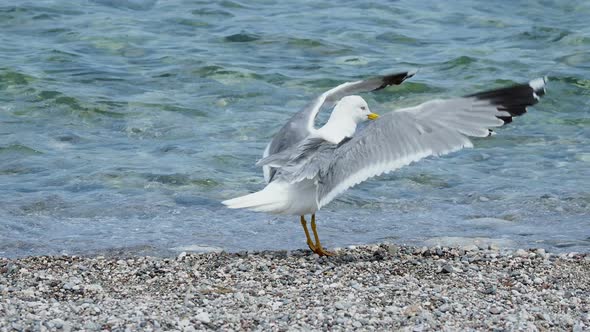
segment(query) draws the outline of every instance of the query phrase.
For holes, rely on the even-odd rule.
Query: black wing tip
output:
[[[512,122],[512,117],[521,115],[527,112],[527,107],[536,104],[546,92],[545,88],[547,81],[547,77],[542,77],[531,80],[526,84],[515,85],[511,87],[485,91],[465,96],[478,99],[479,100],[485,100],[496,106],[498,110],[509,113],[509,116],[499,116],[498,118],[504,121],[504,125]]]
[[[414,70],[386,75],[381,78],[382,82],[382,84],[377,88],[372,91],[375,91],[380,90],[386,88],[387,86],[394,85],[400,85],[406,80],[414,76],[418,71],[419,70],[415,69]]]

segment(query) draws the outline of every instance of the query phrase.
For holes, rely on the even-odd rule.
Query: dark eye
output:
[[[365,106],[361,106],[361,110],[366,110],[366,107]]]

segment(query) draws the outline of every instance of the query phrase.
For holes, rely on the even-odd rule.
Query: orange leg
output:
[[[324,249],[321,245],[318,233],[317,232],[315,218],[315,214],[312,214],[311,225],[315,240],[315,250],[311,249],[313,251],[320,256],[332,256],[335,254],[334,253],[324,250]]]
[[[315,252],[316,250],[316,248],[310,236],[307,226],[307,222],[304,217],[305,216],[301,216],[300,219],[300,221],[305,233],[307,241],[307,243],[310,249]]]

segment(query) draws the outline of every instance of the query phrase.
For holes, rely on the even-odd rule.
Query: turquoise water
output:
[[[547,75],[550,80],[545,99],[492,138],[476,140],[476,148],[421,162],[363,184],[341,196],[318,214],[320,236],[328,247],[388,241],[412,244],[429,244],[449,238],[490,238],[510,246],[543,247],[551,251],[589,251],[590,239],[590,1],[499,1],[495,2],[461,1],[424,5],[411,1],[375,1],[365,4],[355,1],[217,1],[96,0],[92,1],[0,1],[0,256],[55,254],[90,254],[115,252],[165,255],[196,246],[240,250],[305,248],[304,235],[296,218],[225,209],[218,201],[263,188],[261,170],[254,165],[275,130],[312,97],[336,85],[349,80],[415,68],[421,71],[403,86],[363,95],[378,114],[433,98],[461,95]]]

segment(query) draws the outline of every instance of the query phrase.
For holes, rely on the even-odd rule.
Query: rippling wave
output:
[[[541,246],[553,251],[590,249],[590,99],[590,30],[586,22],[590,9],[587,2],[485,2],[421,3],[405,1],[348,2],[335,4],[303,1],[287,2],[96,0],[88,1],[0,3],[0,256],[71,253],[132,252],[166,255],[185,247],[219,247],[227,249],[288,249],[304,247],[302,234],[294,218],[223,209],[218,201],[262,188],[261,170],[254,166],[274,131],[312,97],[342,82],[417,67],[420,73],[402,86],[364,95],[374,111],[381,113],[434,98],[460,95],[549,75],[548,95],[528,113],[490,139],[477,139],[474,149],[424,161],[360,185],[322,210],[318,217],[328,247],[391,240],[404,243],[485,237],[519,246]],[[320,114],[319,122],[326,121],[327,114]]]

